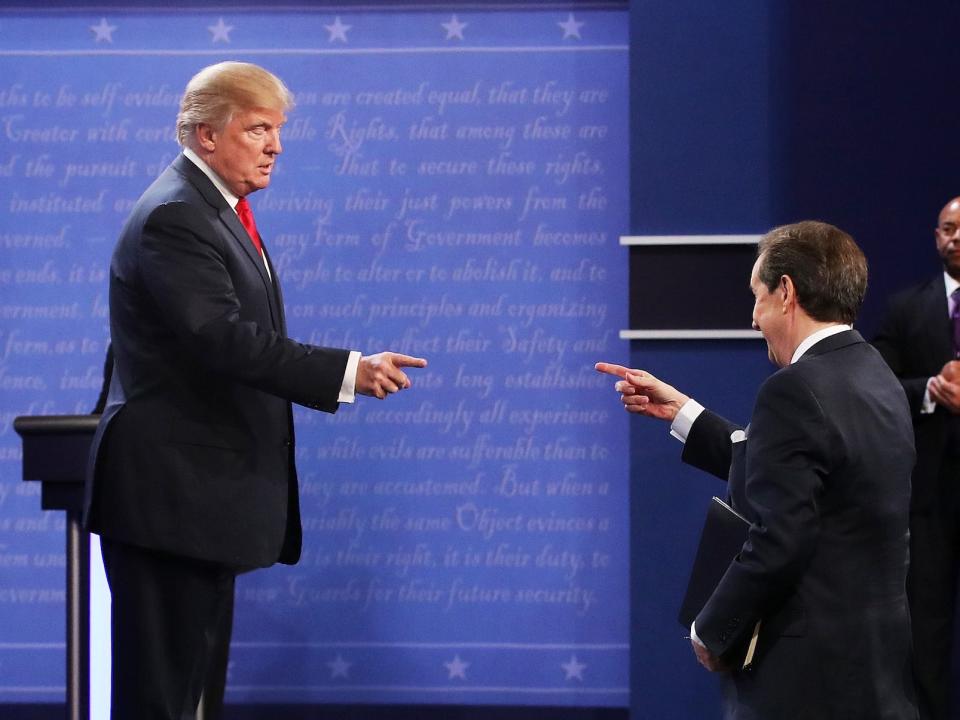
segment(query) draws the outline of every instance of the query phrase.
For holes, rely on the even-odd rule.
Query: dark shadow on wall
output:
[[[907,5],[815,0],[801,3],[777,3],[771,15],[771,201],[777,224],[807,218],[824,219],[850,232],[862,246],[870,263],[870,287],[859,325],[867,338],[873,335],[890,293],[938,271],[933,232],[939,210],[950,198],[960,195],[960,180],[955,169],[960,152],[956,143],[960,98],[954,90],[960,53],[953,36],[960,19],[960,3],[952,2]]]
[[[940,207],[960,193],[957,137],[960,97],[954,90],[960,50],[953,36],[960,21],[960,1],[907,4],[822,0],[791,3],[759,3],[746,0],[662,3],[634,0],[631,4],[631,225],[624,235],[761,233],[773,226],[810,218],[831,222],[850,232],[864,249],[870,264],[870,286],[857,328],[872,337],[891,292],[938,271],[933,232]],[[715,679],[698,670],[674,622],[676,602],[684,584],[708,495],[723,488],[679,465],[679,448],[663,428],[631,422],[632,720],[720,717]],[[762,345],[749,340],[743,347],[715,341],[655,342],[631,342],[629,362],[677,384],[697,399],[737,420],[746,420],[757,387],[771,370]],[[663,305],[680,303],[699,289],[682,271],[671,289],[661,292]],[[744,299],[743,316],[749,319],[750,301]]]

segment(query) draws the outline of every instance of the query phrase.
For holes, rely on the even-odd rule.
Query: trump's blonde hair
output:
[[[176,124],[178,141],[181,145],[190,147],[197,126],[203,123],[221,131],[230,121],[235,112],[259,108],[267,108],[288,112],[294,105],[293,95],[278,77],[261,67],[250,63],[227,61],[205,67],[192,77],[187,85],[182,98]]]

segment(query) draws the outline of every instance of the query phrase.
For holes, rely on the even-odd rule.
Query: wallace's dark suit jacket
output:
[[[928,379],[938,374],[945,363],[954,358],[951,321],[947,313],[946,292],[943,275],[897,294],[891,299],[888,313],[873,343],[899,379],[907,395],[916,434],[917,464],[913,479],[913,510],[923,512],[955,496],[960,490],[954,481],[943,487],[939,486],[940,465],[948,449],[950,439],[960,437],[960,418],[938,405],[932,414],[920,414]]]
[[[693,425],[684,448],[684,460],[728,480],[732,505],[753,523],[747,543],[696,620],[697,634],[716,655],[735,654],[748,640],[756,622],[761,621],[760,637],[752,669],[730,673],[724,686],[728,718],[759,720],[907,720],[915,717],[910,666],[910,628],[905,590],[908,557],[908,512],[911,472],[914,461],[913,434],[903,390],[879,354],[854,331],[845,331],[816,343],[798,362],[773,374],[760,388],[745,439],[730,441],[736,426],[706,410]]]
[[[88,529],[120,542],[244,568],[298,560],[301,536],[290,401],[334,412],[349,353],[306,345],[287,339],[280,287],[270,277],[234,211],[202,171],[181,154],[160,176],[138,201],[118,241],[110,269],[110,313],[112,346],[116,361],[108,402],[94,440],[84,508]]]

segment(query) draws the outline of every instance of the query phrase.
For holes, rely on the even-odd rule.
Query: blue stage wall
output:
[[[0,702],[62,701],[62,521],[38,510],[37,489],[19,482],[19,444],[9,425],[16,414],[86,412],[96,395],[106,332],[104,268],[125,207],[177,149],[164,133],[175,111],[163,93],[176,93],[195,68],[229,56],[256,60],[282,73],[296,90],[333,90],[350,95],[347,107],[303,99],[288,128],[287,154],[258,214],[284,272],[293,330],[307,340],[317,327],[373,351],[373,338],[431,356],[416,393],[346,409],[333,420],[298,412],[306,499],[316,523],[308,533],[311,555],[297,568],[252,574],[241,587],[232,699],[433,702],[625,703],[627,637],[632,641],[630,705],[633,718],[719,718],[715,679],[697,667],[674,617],[707,498],[723,485],[679,464],[679,445],[658,425],[618,417],[608,385],[556,392],[507,386],[506,376],[546,369],[553,361],[573,380],[597,355],[625,359],[615,331],[626,324],[625,250],[614,246],[617,233],[757,232],[778,223],[819,216],[854,232],[871,261],[871,285],[861,327],[869,336],[890,290],[937,270],[931,229],[942,202],[957,193],[955,165],[955,1],[899,8],[873,3],[637,2],[630,8],[630,219],[627,223],[626,17],[598,3],[484,11],[429,2],[389,16],[375,35],[360,39],[368,14],[338,9],[348,43],[331,37],[333,12],[271,28],[270,51],[325,50],[317,55],[254,54],[265,34],[243,29],[253,15],[227,10],[184,12],[173,32],[139,20],[171,12],[6,12],[0,16],[0,58],[10,73],[1,87],[0,204],[0,348]],[[453,532],[371,530],[376,513],[452,515],[467,499],[508,512],[590,514],[609,519],[617,534],[583,533],[550,543],[564,550],[609,553],[609,568],[528,572],[494,565],[499,544],[458,526]],[[502,459],[482,468],[450,457],[450,448],[531,438],[545,456],[547,434],[479,420],[503,398],[509,410],[584,408],[612,412],[603,424],[548,433],[608,447],[611,460],[571,461],[580,480],[593,483],[594,500],[493,494],[511,464],[526,481],[553,476],[564,461]],[[430,87],[451,90],[515,79],[518,89],[554,80],[564,87],[611,90],[604,107],[578,108],[580,123],[608,126],[596,143],[523,142],[519,125],[551,112],[528,101],[492,109],[449,106],[358,107],[360,90]],[[629,361],[664,376],[734,419],[747,419],[755,387],[770,370],[761,342],[632,343]],[[446,178],[335,173],[351,145],[324,134],[343,130],[366,160],[394,158],[411,168],[423,157],[492,159],[506,136],[471,143],[422,133],[411,141],[408,126],[429,116],[448,132],[465,123],[514,126],[513,159],[536,162],[534,177]],[[536,204],[546,224],[606,233],[602,245],[532,248],[533,227],[518,218],[531,186],[547,196],[569,193],[544,174],[554,153],[582,151],[604,162],[603,175],[567,179],[581,193],[598,186],[608,202],[579,210]],[[599,598],[581,618],[574,607],[524,614],[517,603],[452,610],[399,601],[401,584],[417,580],[442,592],[458,578],[516,592],[527,582],[567,590],[576,582]],[[475,277],[465,286],[443,280],[335,280],[337,265],[354,273],[380,266],[427,272],[516,257],[542,270],[587,259],[602,263],[604,280],[530,281]],[[580,354],[543,343],[529,362],[507,352],[510,303],[529,305],[528,290],[542,303],[567,295],[606,305],[604,322],[594,329],[589,319],[533,318],[526,330],[570,339],[593,338],[596,347]],[[422,251],[395,229],[381,256],[384,232],[402,207],[405,188],[428,198],[415,213],[420,228],[525,229],[523,249],[433,246]],[[375,493],[373,482],[397,476],[414,483],[441,477],[486,487],[486,495],[423,498]],[[317,589],[344,587],[352,577],[395,591],[384,603],[322,601]],[[512,208],[443,217],[454,194],[510,196]],[[536,15],[550,32],[572,11],[581,38],[526,34],[505,20]],[[88,129],[120,125],[127,117],[161,137],[116,141],[86,139]],[[52,213],[12,208],[12,197],[43,202],[51,194],[88,200]],[[376,418],[376,412],[417,412],[428,402],[450,414],[451,424],[408,423],[428,416]],[[84,130],[74,143],[7,135],[57,125]],[[83,179],[66,167],[103,158],[116,163],[116,177]],[[412,559],[423,542],[440,567],[386,567],[387,553]],[[448,304],[469,291],[460,314],[443,319],[425,306],[446,294]],[[630,485],[632,574],[628,633],[626,508]],[[407,318],[369,314],[395,296],[412,308]],[[398,140],[379,138],[369,124],[377,115],[398,128]],[[540,551],[551,540],[529,532],[505,540]],[[507,692],[484,672],[505,663],[514,670]],[[526,693],[518,686],[540,670],[558,673]],[[62,85],[82,91],[71,107],[56,107]],[[351,480],[370,484],[324,501],[324,482],[341,492]],[[32,38],[12,21],[28,17],[47,28]],[[463,42],[446,36],[453,14],[466,23]],[[366,569],[348,543],[353,537],[374,561]],[[328,123],[342,109],[359,130]],[[488,316],[469,315],[469,302],[487,302]],[[175,48],[184,55],[146,55],[148,47]],[[448,546],[458,552],[459,566],[443,566]],[[470,340],[495,342],[487,351],[470,352]],[[436,34],[406,25],[420,15]],[[366,295],[356,317],[346,314],[358,295]],[[127,107],[116,104],[123,90],[136,92]],[[599,497],[601,480],[614,477],[607,497]],[[107,112],[109,82],[121,83]],[[455,384],[461,366],[474,385]],[[338,244],[328,233],[359,233]],[[270,663],[250,665],[256,648]],[[447,349],[460,329],[473,333]],[[631,445],[629,477],[625,463],[627,431]],[[96,40],[113,25],[112,43]],[[671,302],[698,295],[681,289]],[[319,222],[330,199],[330,224]],[[396,682],[407,671],[419,682]],[[616,672],[601,669],[615,655]]]
[[[285,149],[271,187],[250,199],[285,290],[290,333],[307,342],[375,351],[390,349],[428,357],[429,369],[412,373],[414,389],[382,404],[365,398],[331,416],[296,410],[305,547],[301,564],[241,577],[227,702],[356,702],[626,706],[628,699],[628,420],[592,362],[628,357],[616,333],[626,325],[627,264],[616,239],[628,226],[628,22],[622,4],[482,8],[477,6],[312,10],[13,10],[0,13],[0,248],[0,618],[0,703],[63,701],[63,519],[39,510],[38,488],[20,481],[19,441],[10,426],[15,415],[88,413],[97,395],[108,334],[107,270],[113,242],[136,197],[178,152],[173,126],[180,90],[199,67],[227,58],[258,62],[282,76],[298,98],[283,135]]]
[[[870,285],[858,328],[870,338],[892,291],[938,271],[933,232],[940,208],[960,191],[956,170],[956,123],[960,101],[954,91],[958,52],[953,37],[960,15],[956,1],[917,5],[819,0],[792,3],[688,0],[666,3],[637,0],[631,3],[631,234],[716,234],[761,232],[779,224],[811,218],[832,222],[850,232],[863,247],[870,265]],[[631,423],[632,556],[631,649],[631,719],[721,718],[717,679],[698,666],[682,630],[676,623],[676,598],[682,594],[709,496],[725,492],[723,483],[680,463],[680,446],[661,425],[638,419]],[[631,342],[631,364],[654,372],[735,421],[748,421],[756,389],[771,370],[762,341]],[[709,287],[689,288],[677,277],[677,291],[663,302],[699,305],[709,302]],[[744,275],[743,314],[748,319],[752,305]]]

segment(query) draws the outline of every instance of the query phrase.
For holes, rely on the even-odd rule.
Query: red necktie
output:
[[[246,198],[244,197],[239,199],[235,209],[241,222],[251,239],[259,254],[263,255],[261,239],[257,230],[252,211]]]

